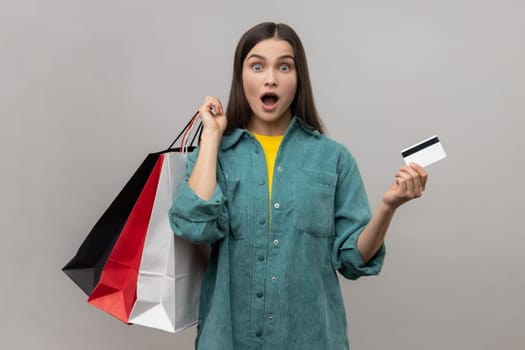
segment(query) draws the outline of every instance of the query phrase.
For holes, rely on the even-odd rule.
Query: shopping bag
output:
[[[128,322],[129,316],[136,299],[138,274],[145,240],[149,226],[164,162],[164,154],[186,153],[193,151],[196,138],[201,136],[202,124],[195,128],[198,115],[196,113],[166,151],[149,154],[130,180],[115,199],[90,232],[82,244],[77,253],[62,270],[89,296],[89,302],[123,321]],[[193,298],[198,298],[201,275],[197,274],[195,288],[197,296],[189,292]],[[181,148],[172,148],[182,136]],[[196,248],[192,244],[188,249],[192,250]],[[190,135],[194,137],[188,142]],[[174,293],[168,292],[172,295],[175,300]],[[196,269],[201,272],[201,267]],[[167,209],[165,216],[167,221]]]
[[[102,270],[126,222],[156,163],[161,152],[149,154],[131,178],[91,230],[73,258],[61,270],[76,283],[86,294],[90,295],[100,279]],[[201,124],[195,129],[198,112],[190,120],[167,149],[182,152],[189,152],[193,151],[196,138],[200,136]],[[184,140],[184,149],[174,149],[173,147],[180,140]],[[190,142],[186,142],[193,136]]]
[[[157,153],[157,161],[139,197],[136,202],[116,243],[104,267],[97,285],[89,296],[88,302],[122,321],[127,323],[133,306],[136,300],[138,275],[145,240],[159,183],[165,153],[169,153],[171,149]],[[197,116],[194,117],[183,135],[183,143],[188,140],[188,133],[193,129]],[[167,209],[164,215],[167,221]],[[187,154],[186,149],[183,154]]]
[[[163,164],[153,208],[144,246],[137,284],[137,298],[129,318],[130,323],[151,327],[170,332],[177,332],[191,326],[197,322],[200,290],[209,252],[209,246],[192,244],[174,235],[170,226],[167,214],[172,200],[184,178],[186,163],[186,154],[174,151],[162,153]]]
[[[101,217],[89,233],[76,254],[62,269],[88,296],[99,281],[102,269],[106,262],[110,253],[114,246],[129,216],[131,211],[152,171],[158,158],[158,154],[149,154],[128,182]]]

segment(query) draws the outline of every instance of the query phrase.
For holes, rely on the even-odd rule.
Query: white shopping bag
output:
[[[183,181],[186,167],[185,155],[178,152],[168,152],[161,154],[163,162],[156,195],[142,254],[137,286],[137,299],[134,305],[129,319],[129,323],[150,327],[174,333],[180,331],[197,323],[200,292],[201,285],[209,253],[209,246],[192,244],[174,235],[169,224],[168,213],[174,195]]]

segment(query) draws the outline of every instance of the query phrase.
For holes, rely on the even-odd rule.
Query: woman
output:
[[[422,195],[427,178],[426,171],[415,164],[401,168],[396,174],[394,182],[384,194],[375,214],[371,215],[365,190],[355,161],[345,147],[323,135],[323,129],[314,104],[304,49],[296,33],[285,24],[261,23],[246,32],[238,44],[235,55],[232,86],[226,113],[218,98],[208,96],[199,111],[204,126],[200,147],[188,159],[187,180],[181,187],[170,211],[170,221],[175,234],[194,242],[212,244],[212,251],[202,289],[196,349],[271,349],[275,350],[306,349],[349,349],[344,306],[336,271],[350,279],[379,273],[385,254],[383,242],[394,211],[405,202]]]

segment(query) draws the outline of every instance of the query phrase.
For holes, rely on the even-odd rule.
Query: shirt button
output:
[[[258,292],[256,295],[258,299],[259,297],[259,299],[263,297],[263,293],[262,292]]]
[[[278,172],[282,172],[283,168],[280,166],[277,167]]]
[[[259,255],[261,256],[258,256],[258,260],[262,262],[263,260],[264,262],[265,258],[263,255]]]
[[[275,239],[273,242],[274,245],[277,246],[279,245],[279,240]]]
[[[258,337],[261,337],[262,335],[262,330],[258,330],[256,333],[257,338]]]
[[[268,315],[268,317],[267,317],[269,321],[272,321],[273,319],[273,315]]]
[[[277,278],[276,276],[272,276],[271,280],[274,282],[278,279]]]
[[[259,220],[259,223],[262,225],[266,224],[265,223],[265,219],[263,218]]]
[[[275,209],[279,209],[280,206],[279,203],[275,203],[274,206]]]
[[[255,150],[255,154],[259,154],[260,152],[260,151],[257,147]]]
[[[265,184],[265,181],[264,180],[260,180],[259,182],[259,186],[260,184],[261,186]]]

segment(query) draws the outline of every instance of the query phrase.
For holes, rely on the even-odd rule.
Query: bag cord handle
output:
[[[199,112],[196,112],[186,125],[172,143],[169,145],[168,150],[172,150],[174,146],[181,137],[183,137],[182,142],[186,143],[185,138],[190,134],[192,129],[195,124],[195,120],[199,117]],[[188,145],[181,145],[181,151],[183,147],[185,148],[190,148],[195,146],[195,140],[198,138],[197,144],[201,143],[200,142],[203,127],[202,122],[199,121],[199,125],[195,131],[193,137]]]

